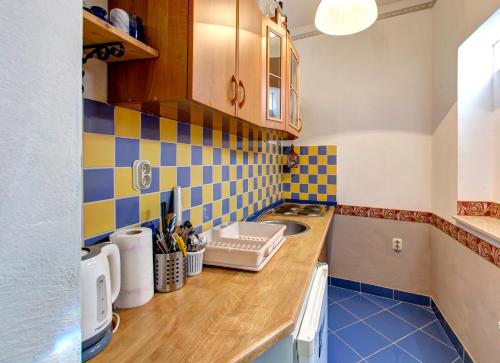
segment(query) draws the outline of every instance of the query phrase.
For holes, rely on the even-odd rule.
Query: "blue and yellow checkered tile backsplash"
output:
[[[332,204],[336,204],[337,184],[337,150],[336,146],[331,145],[327,146],[306,146],[294,147],[295,151],[299,156],[299,166],[291,169],[285,167],[282,179],[283,181],[283,198],[287,200],[316,202]],[[289,147],[283,147],[283,154],[287,155],[290,149]]]
[[[278,145],[249,139],[187,123],[175,121],[85,99],[84,105],[83,162],[84,207],[84,238],[87,245],[106,240],[108,235],[117,229],[129,226],[152,224],[159,225],[160,203],[165,200],[168,204],[172,197],[172,189],[176,186],[182,187],[183,219],[190,220],[198,230],[206,230],[229,220],[240,220],[282,199],[282,154]],[[137,191],[132,188],[132,162],[140,159],[149,160],[153,167],[153,179],[150,189]]]

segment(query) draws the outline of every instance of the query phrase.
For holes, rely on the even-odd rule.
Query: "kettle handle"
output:
[[[109,243],[102,247],[101,252],[107,257],[109,264],[110,268],[111,290],[111,302],[113,303],[117,298],[119,294],[121,286],[120,285],[121,277],[120,260],[120,256],[118,247],[114,244]]]

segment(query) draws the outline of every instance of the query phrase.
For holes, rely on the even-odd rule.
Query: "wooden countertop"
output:
[[[267,216],[263,219],[282,219],[297,220],[309,225],[311,229],[305,234],[290,237],[262,271],[258,273],[219,268],[205,267],[201,275],[189,278],[185,287],[173,293],[156,293],[151,301],[141,307],[118,311],[121,318],[120,327],[105,350],[93,359],[91,363],[106,362],[197,362],[249,362],[293,331],[310,278],[321,251],[335,209],[331,207],[325,216],[317,218],[285,217]]]

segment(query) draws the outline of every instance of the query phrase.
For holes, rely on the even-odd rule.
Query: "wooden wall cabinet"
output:
[[[302,128],[302,120],[300,114],[300,59],[297,51],[293,44],[290,34],[288,34],[287,41],[287,73],[286,112],[286,131],[296,136],[298,136]]]

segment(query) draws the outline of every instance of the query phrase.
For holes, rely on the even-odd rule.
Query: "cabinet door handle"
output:
[[[302,123],[302,119],[300,118],[298,119],[299,125],[298,131],[299,133],[302,129],[303,124]]]
[[[238,82],[235,76],[236,75],[233,75],[231,81],[231,82],[233,85],[233,92],[234,96],[231,100],[231,104],[234,106],[238,99]]]
[[[243,98],[241,102],[239,102],[239,107],[242,108],[246,100],[246,90],[244,85],[242,81],[240,79],[239,83],[239,87],[241,87],[243,91]]]

